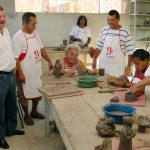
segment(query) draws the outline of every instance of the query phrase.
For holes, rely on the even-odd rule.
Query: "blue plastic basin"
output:
[[[115,123],[117,124],[121,124],[123,123],[122,118],[124,116],[131,116],[136,113],[136,108],[132,106],[124,104],[119,104],[109,103],[111,104],[107,104],[102,107],[103,112],[105,113],[105,117],[106,117],[110,118],[111,117],[115,119]]]

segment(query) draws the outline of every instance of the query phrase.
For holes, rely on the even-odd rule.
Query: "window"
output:
[[[107,13],[109,10],[114,9],[118,10],[118,12],[122,13],[126,13],[127,7],[127,0],[15,0],[15,6],[16,12],[25,12],[29,11],[34,12],[38,12],[63,13]]]

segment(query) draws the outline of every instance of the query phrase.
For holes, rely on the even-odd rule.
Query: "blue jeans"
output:
[[[14,73],[10,73],[6,74],[0,73],[0,139],[4,138],[6,134],[9,135],[14,134],[16,132],[17,122],[17,110],[16,93],[16,75]]]

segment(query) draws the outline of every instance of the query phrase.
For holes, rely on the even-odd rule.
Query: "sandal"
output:
[[[45,119],[45,116],[37,111],[38,112],[32,113],[31,111],[31,117],[34,118],[41,119]]]
[[[34,122],[30,116],[28,117],[24,117],[24,122],[28,125],[34,125]]]

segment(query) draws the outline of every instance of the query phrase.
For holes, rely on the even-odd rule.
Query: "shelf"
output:
[[[142,41],[136,40],[136,42],[141,42],[146,43],[150,43],[150,41]]]
[[[135,27],[137,29],[146,29],[144,30],[150,29],[150,27]],[[134,29],[134,27],[130,27],[132,29]]]
[[[134,43],[135,41],[135,46],[140,47],[138,46],[143,46],[149,44],[150,44],[150,8],[149,10],[150,6],[150,0],[130,0],[130,30],[132,34],[133,38]]]
[[[136,2],[146,3],[150,3],[150,0],[136,0]],[[131,0],[130,2],[135,2],[135,0]]]
[[[134,15],[139,16],[146,16],[150,17],[150,14],[129,14],[132,16],[136,16]]]

